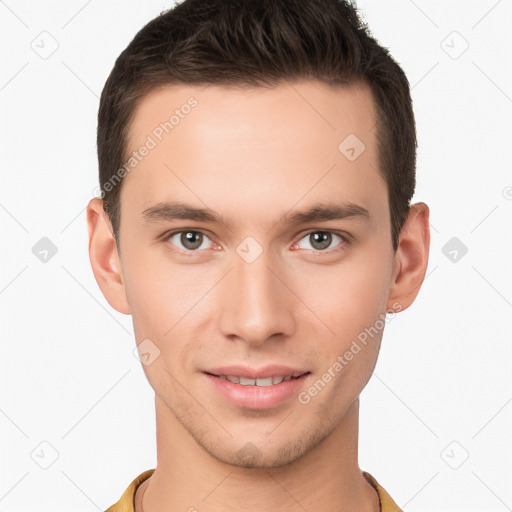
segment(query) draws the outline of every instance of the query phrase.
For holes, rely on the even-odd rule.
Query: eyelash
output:
[[[341,241],[338,245],[331,249],[321,250],[309,249],[306,251],[320,254],[330,254],[336,251],[341,250],[350,243],[349,236],[338,231],[324,230],[315,229],[317,230],[312,230],[304,234],[298,241],[293,244],[295,246],[306,237],[314,233],[327,233],[338,236],[341,240]],[[163,235],[164,242],[168,242],[171,237],[177,234],[188,233],[199,233],[211,240],[211,238],[203,231],[195,229],[182,229],[169,232]],[[191,255],[205,251],[204,250],[177,250],[178,253],[187,255]]]

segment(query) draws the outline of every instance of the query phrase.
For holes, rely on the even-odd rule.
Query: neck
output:
[[[376,492],[364,478],[358,466],[358,426],[359,404],[358,399],[350,406],[343,418],[330,434],[305,455],[285,466],[266,468],[247,468],[230,465],[216,459],[199,446],[163,402],[155,397],[157,437],[157,466],[152,476],[138,488],[135,500],[135,512],[191,511],[212,512],[227,512],[245,510],[282,510],[315,512],[328,509],[333,511],[352,510],[379,511],[379,499]]]

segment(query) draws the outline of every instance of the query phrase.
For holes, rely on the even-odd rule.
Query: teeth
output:
[[[267,377],[269,378],[264,378],[256,379],[256,385],[259,386],[270,386],[274,383],[272,381],[272,377]]]
[[[292,376],[287,376],[285,377],[279,376],[264,378],[260,378],[256,379],[234,376],[228,375],[230,376],[219,375],[218,377],[224,380],[227,380],[233,383],[244,385],[256,386],[260,386],[264,387],[273,385],[288,381],[292,379]]]

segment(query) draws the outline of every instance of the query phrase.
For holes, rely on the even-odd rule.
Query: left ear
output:
[[[407,309],[414,301],[424,280],[427,268],[430,243],[429,208],[425,203],[420,202],[411,205],[407,219],[401,231],[398,246],[395,253],[393,278],[388,297],[388,309],[394,304],[399,303],[402,311]]]

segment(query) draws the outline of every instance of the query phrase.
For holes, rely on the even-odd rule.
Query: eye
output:
[[[209,248],[217,249],[219,246],[213,243],[209,237],[205,233],[195,230],[182,230],[169,233],[164,236],[164,240],[170,242],[179,249],[179,252],[186,253],[200,252],[200,250],[208,249],[208,240],[214,245]],[[327,250],[333,242],[333,237],[337,238],[339,242],[332,251],[342,247],[348,242],[346,237],[331,231],[321,231],[317,230],[307,234],[298,242],[294,244],[292,248],[298,248],[310,250],[317,252],[331,252],[331,250]],[[309,247],[301,245],[304,239],[309,243]]]
[[[311,248],[317,252],[331,252],[326,250],[331,244],[333,241],[333,237],[339,238],[340,242],[337,247],[345,245],[348,241],[341,235],[333,232],[327,231],[312,231],[295,244],[294,247],[309,249]],[[302,240],[306,240],[310,245],[310,247],[305,247],[301,246]]]
[[[199,231],[191,230],[184,230],[171,233],[165,236],[165,240],[170,242],[175,245],[183,252],[199,252],[198,249],[207,249],[204,246],[205,241],[209,239],[205,234]],[[181,244],[182,249],[178,246]]]

